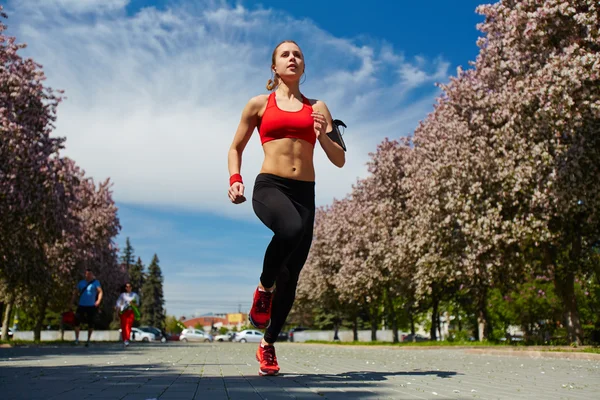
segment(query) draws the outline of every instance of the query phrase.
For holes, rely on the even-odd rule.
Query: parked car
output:
[[[139,329],[145,332],[152,333],[155,335],[155,340],[159,340],[163,343],[167,341],[166,337],[165,337],[160,329],[154,327],[142,326],[144,327],[139,327]]]
[[[406,334],[408,335],[402,335],[401,337],[401,341],[404,342],[411,342],[415,341],[418,342],[427,341],[430,339],[419,334],[414,334],[416,335],[410,334]],[[413,339],[414,336],[414,341]]]
[[[507,333],[505,337],[500,338],[500,341],[504,341],[517,342],[522,341],[524,340],[524,336],[521,334],[519,334],[511,335]],[[475,340],[475,338],[472,339]]]
[[[226,332],[228,333],[218,335],[214,337],[214,341],[222,342],[231,341],[232,341],[236,334],[235,332]]]
[[[288,333],[287,331],[283,331],[279,333],[277,341],[279,342],[288,341]]]
[[[9,340],[13,338],[13,333],[12,328],[8,328],[8,336]],[[0,332],[2,331],[2,327],[0,325]]]
[[[138,341],[147,342],[154,341],[157,339],[156,338],[155,334],[150,332],[146,332],[136,327],[131,328],[130,340],[133,341]]]
[[[180,335],[180,341],[185,342],[191,341],[202,342],[213,342],[213,336],[206,332],[198,329],[189,328],[183,330]]]
[[[242,343],[249,342],[260,342],[264,336],[262,332],[255,330],[245,330],[240,332],[235,335],[234,341]]]
[[[307,330],[309,328],[303,327],[302,327],[291,328],[288,334],[289,340],[290,342],[294,342],[294,334],[295,332],[299,332]]]
[[[168,342],[169,341],[179,341],[180,339],[180,334],[178,333],[167,333],[165,336]]]

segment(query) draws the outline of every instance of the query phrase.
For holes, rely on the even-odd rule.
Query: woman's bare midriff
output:
[[[313,159],[314,147],[309,143],[301,139],[283,138],[270,141],[263,144],[263,149],[265,156],[260,173],[268,173],[291,179],[313,182],[315,181],[315,173]]]

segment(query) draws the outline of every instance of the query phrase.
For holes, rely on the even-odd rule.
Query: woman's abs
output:
[[[260,173],[268,173],[282,177],[311,182],[315,180],[315,173],[313,161],[314,147],[309,143],[300,139],[294,139],[284,138],[268,142],[263,145],[265,156]]]

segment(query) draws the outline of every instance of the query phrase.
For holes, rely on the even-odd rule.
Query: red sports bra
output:
[[[314,130],[314,120],[312,116],[313,109],[309,101],[303,95],[303,106],[301,110],[295,112],[281,110],[276,103],[275,92],[272,92],[269,96],[266,108],[262,117],[259,128],[259,133],[262,145],[269,141],[284,138],[295,138],[304,140],[308,142],[314,147],[316,140],[316,136]]]

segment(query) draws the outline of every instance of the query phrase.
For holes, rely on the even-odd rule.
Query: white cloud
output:
[[[368,155],[383,138],[409,134],[432,107],[436,91],[432,82],[445,80],[448,65],[440,60],[428,61],[422,57],[410,62],[386,44],[365,46],[333,36],[307,21],[297,21],[291,16],[270,10],[228,6],[225,2],[185,2],[163,10],[148,7],[131,16],[125,12],[126,0],[51,0],[9,0],[9,33],[29,45],[24,53],[42,64],[52,87],[65,90],[67,98],[59,107],[56,135],[67,136],[66,155],[73,157],[88,173],[98,179],[109,177],[114,181],[115,198],[120,202],[158,206],[172,206],[230,216],[256,219],[250,206],[232,207],[226,196],[228,177],[226,158],[243,107],[249,98],[265,91],[272,46],[284,38],[293,38],[301,44],[307,59],[307,80],[302,89],[308,96],[325,100],[333,114],[347,123],[347,165],[340,170],[330,164],[320,148],[316,150],[317,202],[323,204],[344,196],[358,177],[365,175]],[[245,150],[242,171],[250,196],[254,178],[259,171],[263,155],[256,133]]]
[[[275,10],[229,6],[226,1],[183,0],[165,9],[147,8],[132,15],[125,10],[129,0],[8,0],[8,32],[29,45],[23,53],[43,65],[50,87],[65,90],[67,99],[59,106],[56,135],[67,136],[66,153],[97,180],[111,177],[117,202],[153,206],[122,209],[123,237],[130,236],[136,253],[147,265],[154,253],[158,252],[165,277],[164,287],[167,310],[176,315],[210,312],[247,311],[258,278],[270,232],[257,222],[250,203],[232,207],[227,198],[227,152],[244,106],[250,97],[265,91],[273,45],[291,37],[301,45],[307,60],[307,78],[301,89],[307,96],[325,100],[334,117],[346,121],[347,163],[341,170],[331,164],[317,144],[315,163],[317,171],[317,204],[324,204],[345,196],[358,177],[365,176],[368,155],[383,138],[411,134],[420,119],[432,110],[437,90],[432,83],[446,80],[448,63],[419,56],[409,60],[385,41],[364,43],[338,38],[311,23]],[[146,210],[185,209],[250,220],[258,225],[252,242],[241,248],[231,245],[234,235],[191,236],[172,218]],[[250,197],[254,178],[258,174],[263,155],[256,132],[244,152],[242,171]]]
[[[28,12],[38,13],[42,13],[50,11],[57,13],[67,14],[72,16],[87,13],[101,14],[101,13],[121,10],[130,3],[130,0],[18,0],[19,8]]]

